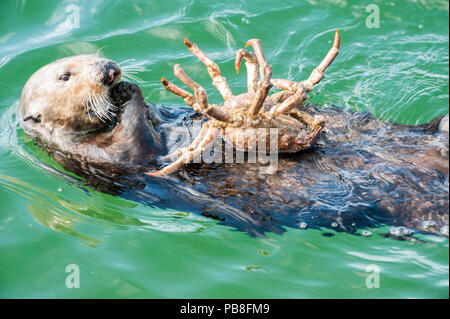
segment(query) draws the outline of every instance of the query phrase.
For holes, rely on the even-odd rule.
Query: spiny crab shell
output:
[[[277,148],[278,152],[287,153],[294,153],[309,148],[324,126],[324,119],[321,115],[314,118],[314,128],[302,122],[298,115],[295,111],[287,114],[279,114],[275,117],[269,112],[276,104],[269,95],[265,100],[261,110],[256,117],[252,118],[247,114],[254,98],[255,93],[245,93],[240,95],[234,96],[223,103],[222,108],[230,114],[232,118],[231,123],[226,123],[213,119],[210,121],[212,126],[219,128],[226,141],[233,144],[237,150],[250,151],[255,151],[259,150],[258,142],[262,141],[266,143],[266,151],[269,152],[271,147],[270,142],[270,129],[275,129],[278,144]]]

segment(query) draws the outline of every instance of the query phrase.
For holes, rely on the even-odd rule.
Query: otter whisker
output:
[[[122,72],[124,72],[128,74],[134,74],[143,72],[146,70],[130,69],[122,69]]]
[[[145,71],[145,69],[141,69],[129,68],[122,68],[122,71],[126,73],[132,73],[132,74]]]
[[[102,104],[104,107],[104,109],[108,117],[108,119],[112,119],[111,118],[114,114],[114,113],[117,109],[117,108],[111,101],[108,94],[104,94],[102,97]]]
[[[90,106],[90,110],[103,122],[107,120],[111,120],[112,115],[115,114],[110,110],[115,110],[116,106],[113,105],[107,94],[100,95],[98,96],[94,96],[90,93],[88,93],[89,97],[89,102],[85,104]],[[92,121],[92,119],[89,112],[88,111],[88,115],[91,121]]]
[[[134,75],[130,75],[126,74],[128,75],[123,75],[124,78],[130,81],[135,81],[139,83],[143,83],[142,82],[140,79],[136,79],[136,78],[132,76]]]
[[[134,71],[141,72],[146,70],[146,68],[142,66],[134,65],[131,65],[127,66],[123,66],[122,69],[123,70],[129,71],[127,72]]]
[[[95,107],[93,103],[92,93],[90,92],[88,92],[88,99],[87,104],[89,107],[88,115],[92,123],[93,120],[90,111],[94,112],[94,114],[96,114]]]
[[[103,118],[100,111],[98,107],[98,103],[96,97],[91,95],[91,104],[92,110],[97,117],[103,122],[104,122]]]
[[[108,105],[108,112],[112,114],[117,110],[117,106],[113,104],[110,97],[108,96],[110,95],[104,95],[105,103],[106,104]]]
[[[100,57],[101,55],[100,54],[101,50],[102,50],[108,46],[109,45],[106,45],[97,50],[96,55]]]
[[[139,83],[144,83],[144,81],[135,74],[137,73],[145,71],[147,69],[143,66],[135,64],[131,64],[122,66],[122,64],[135,61],[134,59],[128,59],[118,64],[121,65],[122,73],[123,77],[128,80],[134,82],[132,81]]]
[[[143,71],[137,70],[130,70],[126,69],[121,71],[123,72],[121,73],[125,73],[127,75],[137,75],[135,74],[140,73]]]
[[[135,70],[130,70],[126,69],[121,71],[125,72],[127,74],[136,75],[134,74],[139,73],[143,71]]]
[[[92,122],[92,120],[88,106],[89,102],[89,92],[85,92],[88,94],[85,94],[83,106],[85,110],[88,115],[90,122]]]
[[[123,71],[122,73],[123,77],[127,79],[128,80],[134,81],[138,83],[144,83],[144,81],[137,76],[138,75],[128,73],[128,72]]]
[[[114,114],[114,112],[117,108],[111,101],[108,96],[109,95],[105,95],[101,96],[101,104],[104,108],[105,114],[107,115],[108,119],[111,119]]]
[[[123,64],[128,62],[132,62],[136,60],[134,59],[129,59],[125,60],[117,64],[121,66]]]
[[[108,114],[105,109],[105,107],[101,98],[101,96],[100,96],[95,97],[95,98],[97,105],[97,109],[98,109],[100,114],[103,119],[108,120],[110,118]]]

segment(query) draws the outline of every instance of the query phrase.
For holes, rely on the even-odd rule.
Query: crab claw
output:
[[[247,61],[245,62],[249,62],[257,66],[257,59],[255,54],[248,51],[244,49],[240,49],[236,52],[236,56],[235,63],[236,73],[240,74],[239,73],[240,66],[243,58]]]
[[[240,65],[243,57],[243,54],[241,50],[240,49],[237,53],[235,61],[235,65],[236,73],[239,74]]]
[[[260,41],[258,40],[260,39],[253,38],[251,39],[250,39],[246,42],[245,47],[251,46]]]
[[[194,45],[186,38],[184,40],[184,44],[189,48],[190,48]]]
[[[334,43],[333,42],[333,47],[335,47],[339,49],[340,45],[340,35],[338,29],[336,29]]]

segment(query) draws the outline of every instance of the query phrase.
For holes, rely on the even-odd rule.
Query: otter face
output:
[[[19,105],[19,113],[21,125],[28,134],[36,136],[37,132],[44,129],[52,133],[55,128],[59,128],[67,132],[82,132],[98,130],[108,125],[115,107],[110,100],[109,93],[110,89],[120,81],[122,73],[118,64],[113,61],[94,55],[79,55],[58,60],[43,67],[31,76],[23,89]]]

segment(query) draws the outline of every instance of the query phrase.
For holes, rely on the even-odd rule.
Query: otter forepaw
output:
[[[139,87],[135,84],[128,82],[119,82],[119,83],[112,88],[111,87],[110,95],[114,104],[117,105],[122,105],[129,101],[133,98],[133,95],[137,93],[138,94],[142,97],[142,93]]]

